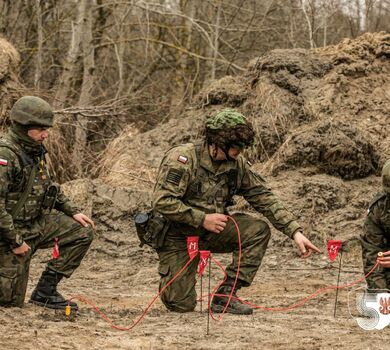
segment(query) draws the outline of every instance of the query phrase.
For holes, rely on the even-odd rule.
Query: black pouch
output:
[[[59,185],[54,183],[50,185],[49,185],[45,193],[42,205],[43,209],[48,209],[50,212],[54,206],[56,202],[59,191]]]
[[[145,244],[155,249],[161,248],[164,244],[165,236],[169,228],[170,224],[169,220],[157,213],[152,211],[145,213],[138,213],[134,218],[137,234],[140,241],[140,248]]]

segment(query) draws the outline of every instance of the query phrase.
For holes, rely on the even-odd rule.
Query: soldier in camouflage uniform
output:
[[[232,293],[236,296],[236,290],[251,284],[264,256],[270,236],[270,229],[265,221],[242,213],[232,215],[237,222],[241,232],[242,254],[238,280],[234,291],[233,287],[237,269],[238,249],[238,239],[235,227],[227,217],[227,206],[232,205],[232,195],[242,195],[256,210],[266,216],[276,228],[295,241],[304,257],[308,257],[313,251],[320,252],[301,232],[301,227],[291,213],[287,211],[270,189],[265,180],[251,169],[251,164],[240,154],[243,149],[253,143],[254,133],[252,126],[241,113],[231,110],[225,110],[218,113],[206,122],[204,142],[196,144],[189,143],[172,148],[165,155],[161,163],[153,195],[153,210],[168,219],[169,227],[163,245],[157,249],[159,257],[160,291],[188,260],[186,248],[186,236],[199,236],[199,249],[206,250],[217,253],[233,253],[233,262],[226,268],[228,278],[216,293],[226,295]],[[161,297],[162,301],[169,310],[179,312],[193,311],[196,305],[195,277],[199,256],[192,261],[186,271],[165,290]],[[225,312],[237,314],[252,314],[254,310],[236,299],[232,299]],[[212,303],[212,312],[222,312],[227,302],[227,296],[214,296]]]
[[[381,266],[376,269],[367,279],[368,290],[377,290],[390,289],[390,159],[385,164],[382,170],[382,179],[383,191],[377,194],[369,206],[368,213],[364,223],[363,233],[361,237],[362,254],[365,274],[367,274],[373,267],[378,259],[379,262]],[[378,252],[384,252],[384,257],[378,258]]]
[[[53,247],[56,239],[59,247],[60,256],[48,262],[47,266],[31,296],[30,303],[56,309],[64,309],[68,302],[57,291],[57,284],[64,276],[69,277],[80,264],[92,241],[94,225],[93,221],[79,211],[64,195],[57,184],[52,181],[47,171],[45,156],[46,150],[42,143],[48,136],[48,130],[53,124],[53,111],[48,103],[38,97],[26,96],[19,99],[14,105],[10,113],[11,125],[8,132],[0,141],[0,305],[21,307],[24,302],[29,273],[29,267],[31,259],[36,250]],[[77,309],[77,303],[71,303],[72,309]]]

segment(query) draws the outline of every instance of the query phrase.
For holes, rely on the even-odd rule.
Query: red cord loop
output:
[[[217,321],[221,321],[231,300],[234,299],[238,300],[256,309],[261,309],[265,311],[280,312],[290,311],[299,307],[320,294],[328,290],[347,288],[360,283],[373,273],[379,264],[378,261],[375,265],[366,275],[353,282],[338,286],[331,285],[317,290],[308,296],[289,306],[272,308],[258,305],[241,299],[237,297],[233,296],[239,275],[242,252],[240,231],[237,223],[233,217],[228,216],[235,226],[237,233],[238,243],[239,251],[238,249],[237,269],[232,289],[229,295],[215,294],[221,285],[226,281],[227,275],[222,265],[210,254],[211,258],[224,273],[224,278],[213,290],[209,297],[208,309],[212,318]],[[159,292],[149,303],[141,315],[128,327],[124,327],[115,325],[112,320],[91,301],[82,295],[78,295],[71,297],[68,301],[68,306],[72,300],[76,299],[89,305],[98,313],[101,318],[109,324],[112,328],[123,331],[128,331],[132,329],[143,320],[153,304],[176,279],[183,273],[199,252],[198,247],[198,237],[192,238],[186,242],[190,259],[187,262]],[[225,296],[229,298],[224,309],[219,318],[215,318],[211,310],[211,301],[213,296]]]

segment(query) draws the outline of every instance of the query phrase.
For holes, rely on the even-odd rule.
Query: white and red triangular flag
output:
[[[208,263],[210,256],[210,251],[206,251],[202,250],[198,253],[200,253],[200,259],[198,265],[198,274],[200,277],[203,273]]]
[[[190,259],[192,259],[197,255],[199,250],[198,245],[199,237],[197,236],[188,236],[187,239],[187,249],[189,256]]]
[[[336,258],[342,246],[342,241],[340,240],[329,240],[327,246],[329,258],[332,263]]]

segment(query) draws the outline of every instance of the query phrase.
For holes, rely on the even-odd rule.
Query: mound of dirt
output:
[[[204,119],[221,109],[232,106],[245,114],[253,123],[258,135],[256,149],[249,151],[248,156],[255,161],[254,169],[265,175],[273,175],[269,180],[272,187],[289,209],[296,214],[308,235],[314,242],[340,237],[349,241],[355,241],[360,232],[365,209],[371,199],[379,189],[380,181],[375,176],[386,158],[390,158],[390,131],[387,118],[390,112],[388,101],[390,63],[388,53],[389,35],[384,33],[371,33],[327,48],[311,50],[275,50],[250,62],[247,71],[242,76],[222,78],[205,87],[199,95],[195,106],[189,107],[185,112],[147,132],[141,132],[130,126],[107,148],[100,165],[100,179],[107,188],[100,186],[98,204],[104,194],[109,195],[93,215],[102,216],[102,222],[110,222],[111,218],[104,218],[104,205],[110,203],[114,208],[117,202],[125,203],[124,198],[115,199],[119,192],[124,192],[129,200],[129,211],[134,212],[136,204],[140,206],[142,197],[148,205],[158,166],[164,152],[174,145],[199,139]],[[279,235],[275,242],[277,246],[290,245],[289,240]],[[252,211],[244,201],[239,201],[237,210]],[[357,242],[354,247],[357,253],[358,246]]]
[[[313,156],[320,171],[349,178],[366,176],[382,165],[385,159],[390,158],[390,149],[386,145],[390,143],[390,132],[387,120],[390,110],[389,100],[390,82],[390,63],[389,59],[390,35],[385,33],[367,33],[353,40],[349,39],[337,45],[313,50],[296,49],[286,50],[274,50],[251,61],[246,72],[236,77],[226,76],[204,87],[197,98],[195,105],[164,125],[160,125],[154,130],[137,136],[124,142],[129,146],[120,149],[117,143],[120,152],[129,154],[136,152],[142,160],[149,159],[156,166],[164,151],[175,144],[195,140],[199,135],[199,130],[206,117],[223,108],[234,107],[246,115],[253,123],[258,135],[256,149],[250,154],[251,160],[263,162],[274,159],[273,155],[281,152],[280,147],[285,148],[284,143],[298,137],[294,135],[302,130],[309,133],[307,138],[315,142],[313,131],[317,122],[331,120],[349,125],[355,134],[362,134],[364,142],[347,141],[351,136],[343,130],[341,145],[352,145],[353,149],[347,152],[360,154],[351,158],[354,163],[358,157],[357,168],[348,176],[351,165],[344,166],[344,152],[340,153],[341,170],[337,171],[332,170],[335,166],[329,164],[339,153],[323,156]],[[284,165],[280,163],[280,169],[287,168],[297,161],[296,157]],[[304,145],[309,141],[299,140]],[[158,160],[151,160],[154,155]]]
[[[243,85],[242,79],[239,77],[226,76],[222,78],[213,82],[202,91],[196,98],[196,102],[200,107],[204,107],[208,105],[223,105],[231,107],[236,107],[241,105],[246,100],[248,91]]]
[[[331,179],[324,177],[311,176],[309,179],[297,186],[296,193],[299,197],[304,198],[302,209],[306,210],[314,214],[320,214],[329,212],[338,209],[343,208],[347,205],[346,187],[340,179],[334,178],[329,181]]]
[[[316,172],[339,176],[345,179],[351,179],[365,177],[377,170],[379,157],[375,150],[374,146],[365,138],[363,132],[351,126],[341,122],[321,121],[311,125],[295,130],[264,167],[274,172],[293,168],[312,166],[316,167]]]
[[[184,119],[173,119],[155,129],[142,133],[132,126],[125,129],[120,136],[113,141],[107,148],[102,156],[102,160],[99,165],[101,179],[108,184],[118,186],[127,186],[150,190],[151,191],[153,188],[155,176],[161,159],[165,151],[176,144],[185,143],[199,138],[201,121],[203,117],[202,113],[194,114]]]
[[[20,62],[20,57],[16,49],[7,41],[3,38],[0,37],[0,98],[1,102],[0,107],[0,120],[4,120],[4,118],[16,99],[20,96],[17,90],[21,88],[21,84],[18,81],[17,76],[17,72]]]

